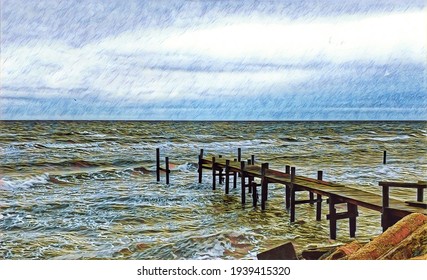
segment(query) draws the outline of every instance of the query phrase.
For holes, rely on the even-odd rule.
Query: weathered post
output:
[[[229,194],[229,178],[230,160],[226,160],[225,173],[225,193],[228,194]]]
[[[265,163],[265,167],[264,176],[266,176],[267,169],[269,169],[269,163]],[[268,182],[267,180],[266,189],[266,196],[265,198],[267,202],[268,199]]]
[[[383,164],[387,164],[386,163],[387,152],[385,150],[383,153]]]
[[[287,183],[286,185],[285,190],[285,201],[286,209],[289,209],[290,207],[290,187]],[[285,168],[285,173],[290,175],[290,169],[291,169],[289,165],[286,165]]]
[[[240,162],[241,162],[241,148],[238,148],[238,156],[237,161]]]
[[[212,181],[213,179],[212,184],[212,189],[215,190],[216,188],[216,176],[215,161],[215,157],[212,157]]]
[[[355,237],[356,229],[356,218],[358,214],[357,207],[358,206],[350,203],[347,203],[347,207],[349,215],[349,225],[350,237]]]
[[[252,182],[252,195],[253,203],[253,207],[256,207],[257,205],[257,186],[256,182]]]
[[[261,166],[261,209],[264,210],[265,210],[266,206],[266,203],[268,195],[268,182],[265,175],[266,175],[266,169],[268,169],[268,163],[263,163]]]
[[[169,184],[170,182],[169,178],[170,174],[169,163],[169,158],[167,157],[165,157],[165,163],[166,167],[165,165],[166,179],[166,184]]]
[[[203,165],[203,151],[204,153],[203,149],[200,149],[199,159],[198,166],[198,173],[199,171],[198,182],[201,183],[202,183]]]
[[[293,222],[295,221],[295,188],[294,183],[295,181],[296,171],[295,167],[291,167],[291,177],[290,196],[290,206],[291,210],[290,217],[290,221]]]
[[[156,177],[158,183],[160,180],[160,149],[158,148],[156,148]]]
[[[233,172],[233,189],[236,189],[237,185],[237,172]],[[235,157],[234,162],[237,162],[237,160]]]
[[[245,174],[244,170],[245,166],[245,162],[243,161],[241,161],[241,167],[240,165],[241,171],[241,199],[243,206],[245,203]]]
[[[251,164],[254,165],[255,163],[255,156],[253,155],[251,155]]]
[[[321,195],[317,194],[316,212],[316,220],[319,221],[321,220],[321,211],[322,199]],[[317,180],[323,181],[323,171],[318,171],[317,174]]]
[[[334,240],[336,239],[337,225],[337,221],[335,205],[337,201],[334,195],[330,195],[329,200],[329,211],[330,229],[330,239]]]

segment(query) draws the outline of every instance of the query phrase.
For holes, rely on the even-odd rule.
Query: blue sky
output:
[[[1,0],[1,74],[0,119],[118,119],[167,120],[400,120],[427,120],[426,44],[427,12],[424,1],[314,1],[249,1],[245,0],[139,1],[41,1]]]

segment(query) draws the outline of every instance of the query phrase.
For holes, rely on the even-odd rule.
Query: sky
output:
[[[92,119],[133,120],[427,120],[427,43],[427,9],[425,1],[367,0],[330,1],[306,0],[299,1],[201,0],[164,0],[144,1],[96,0],[92,1],[16,0],[1,0],[1,68],[0,119],[57,119],[80,120]]]

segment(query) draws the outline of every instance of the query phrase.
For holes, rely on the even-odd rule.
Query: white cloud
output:
[[[99,92],[107,92],[106,98],[124,98],[138,100],[194,98],[205,98],[208,92],[222,91],[226,94],[255,94],[259,92],[267,92],[272,86],[279,86],[284,89],[290,89],[303,82],[316,77],[318,73],[314,70],[303,70],[296,68],[280,68],[267,70],[261,66],[256,70],[246,71],[244,66],[240,71],[231,72],[191,71],[192,65],[201,61],[211,61],[221,67],[227,60],[244,65],[256,63],[295,64],[306,64],[321,62],[343,63],[350,61],[373,61],[384,63],[393,60],[409,62],[424,62],[426,47],[426,18],[425,11],[373,16],[358,16],[291,21],[284,20],[275,23],[237,19],[224,25],[220,23],[205,25],[189,30],[181,30],[174,27],[156,30],[139,30],[126,32],[116,37],[106,38],[79,48],[74,48],[60,42],[41,42],[26,46],[17,46],[9,45],[2,49],[2,86],[24,85],[29,87],[76,88],[87,88]],[[190,69],[190,71],[168,68],[171,64]],[[164,64],[163,68],[157,67],[160,62]]]
[[[426,9],[422,11],[364,17],[354,16],[318,19],[310,21],[300,21],[292,22],[285,20],[281,22],[270,23],[256,22],[238,22],[224,26],[205,27],[172,36],[163,42],[162,45],[166,50],[198,54],[229,59],[248,58],[288,61],[303,60],[301,61],[324,60],[335,62],[344,62],[358,60],[369,60],[385,62],[390,59],[401,59],[417,61],[425,60],[427,25]]]

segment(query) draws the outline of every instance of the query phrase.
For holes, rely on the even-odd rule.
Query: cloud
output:
[[[334,16],[286,18],[276,16],[269,18],[228,13],[226,17],[211,22],[199,20],[196,25],[178,23],[153,27],[141,26],[119,33],[104,34],[97,39],[88,41],[83,44],[70,44],[61,39],[30,40],[22,45],[19,41],[2,46],[1,67],[3,95],[9,98],[14,95],[24,99],[27,104],[29,98],[48,100],[55,99],[56,104],[67,107],[57,99],[79,96],[89,102],[101,102],[100,107],[111,101],[123,106],[150,104],[181,104],[186,101],[197,102],[186,107],[216,104],[216,99],[233,100],[245,99],[261,101],[274,97],[299,93],[310,94],[314,92],[351,94],[363,92],[376,93],[386,90],[398,94],[405,90],[422,91],[423,83],[421,75],[425,68],[425,61],[427,24],[424,10],[394,12],[389,14],[376,13]],[[309,96],[304,96],[297,105],[305,104]]]

